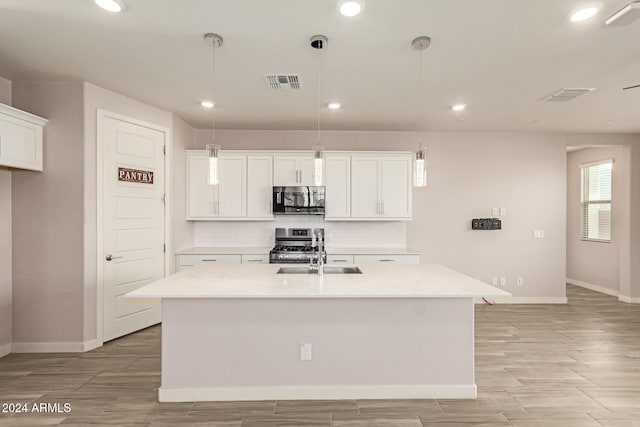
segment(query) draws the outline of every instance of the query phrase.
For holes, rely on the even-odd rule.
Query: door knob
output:
[[[106,261],[110,261],[114,259],[115,259],[124,258],[120,256],[119,257],[115,257],[110,254],[109,254],[105,257]]]

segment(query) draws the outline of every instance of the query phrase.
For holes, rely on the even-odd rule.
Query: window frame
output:
[[[584,163],[579,165],[580,173],[581,190],[580,195],[581,220],[580,223],[580,240],[585,242],[606,243],[611,243],[613,234],[613,205],[612,201],[613,197],[613,172],[614,158],[607,159],[593,162]],[[609,163],[611,164],[611,199],[607,200],[585,200],[585,172],[588,168]],[[586,210],[590,204],[609,204],[611,214],[609,220],[609,239],[599,239],[586,237],[584,236],[586,215]]]

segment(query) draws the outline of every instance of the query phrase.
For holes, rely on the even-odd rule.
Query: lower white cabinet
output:
[[[47,120],[4,104],[0,104],[0,166],[39,171],[43,171],[43,128]]]
[[[241,264],[242,260],[242,256],[233,254],[234,255],[225,254],[217,255],[213,254],[209,255],[199,255],[186,254],[182,255],[177,255],[176,271],[180,271],[198,266],[198,265],[209,264]]]
[[[327,254],[327,264],[340,264],[353,265],[354,263],[354,255],[333,255]]]
[[[411,264],[419,264],[419,255],[412,254],[404,255],[406,254],[398,255],[359,255],[355,254],[354,257],[354,264],[359,265],[359,264],[380,263],[388,263]]]
[[[250,255],[244,254],[241,256],[242,262],[241,260],[242,264],[268,264],[269,262],[269,255],[267,254],[254,254]]]

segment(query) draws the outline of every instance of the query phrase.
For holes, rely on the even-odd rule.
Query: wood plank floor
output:
[[[0,414],[0,426],[74,425],[163,426],[185,425],[239,427],[301,426],[370,427],[471,426],[640,426],[640,306],[620,303],[616,298],[568,285],[569,305],[476,305],[476,371],[479,396],[477,400],[403,400],[297,401],[157,403],[157,390],[160,380],[160,327],[154,327],[108,343],[102,348],[83,354],[12,354],[0,360],[0,403],[25,402],[72,403],[71,412],[56,414]]]

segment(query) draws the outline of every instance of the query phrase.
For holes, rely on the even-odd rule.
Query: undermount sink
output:
[[[282,267],[278,269],[277,274],[318,274],[316,268],[311,268],[307,265],[303,266],[292,266]],[[360,274],[363,272],[356,266],[344,267],[324,266],[324,274]]]

